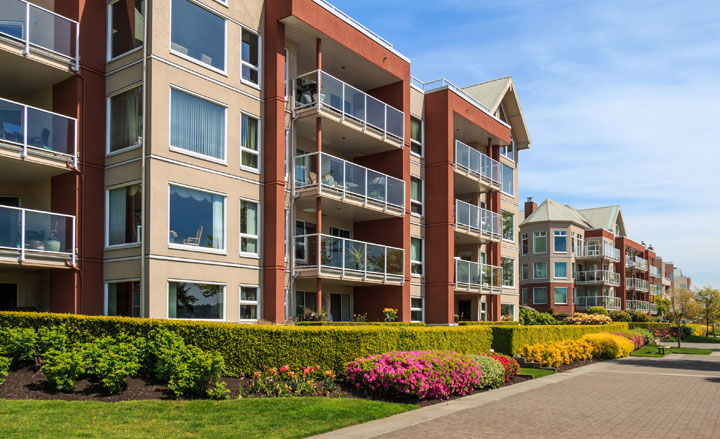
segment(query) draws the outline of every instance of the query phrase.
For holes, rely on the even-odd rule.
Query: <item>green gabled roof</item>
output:
[[[578,210],[587,220],[591,224],[593,228],[604,229],[615,232],[615,224],[621,207],[617,205],[612,206],[609,206],[585,209]]]
[[[534,223],[549,222],[571,222],[576,224],[581,227],[587,228],[592,227],[591,223],[586,220],[580,212],[571,206],[561,204],[550,199],[546,199],[529,217],[522,221],[521,225],[525,225]]]
[[[499,78],[468,86],[462,88],[463,90],[488,108],[492,112],[496,111],[512,82],[511,76],[504,76],[506,77]]]

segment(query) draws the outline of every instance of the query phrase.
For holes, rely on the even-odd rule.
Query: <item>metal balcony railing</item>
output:
[[[642,292],[648,292],[649,288],[648,281],[641,279],[628,277],[626,280],[626,289],[630,290],[634,290]]]
[[[24,55],[39,50],[54,58],[68,62],[77,72],[79,68],[79,27],[77,22],[23,0],[0,0],[0,38],[11,40],[22,46]]]
[[[650,276],[657,278],[661,278],[662,276],[662,271],[660,267],[652,266],[649,267],[649,272]]]
[[[501,167],[499,162],[456,139],[455,144],[455,157],[454,161],[455,169],[472,177],[498,187],[502,187],[502,180]]]
[[[620,274],[614,272],[603,270],[592,270],[590,271],[577,271],[575,280],[579,284],[606,284],[612,286],[620,286]]]
[[[295,265],[297,269],[317,269],[319,275],[326,274],[359,281],[377,281],[402,283],[404,279],[404,249],[398,248],[321,234],[308,234],[295,237],[296,252]]]
[[[648,261],[638,256],[634,256],[626,255],[625,258],[625,266],[630,268],[634,268],[643,271],[648,271]]]
[[[0,205],[0,253],[6,253],[11,252],[18,257],[20,263],[30,260],[70,260],[75,265],[75,216]]]
[[[469,203],[460,200],[456,200],[455,211],[455,229],[461,231],[486,236],[492,239],[501,239],[502,233],[502,216],[499,214]]]
[[[585,250],[583,255],[579,255],[578,257],[587,259],[600,258],[606,258],[612,261],[616,262],[620,262],[620,249],[615,248],[608,244],[604,245],[590,243],[585,246]]]
[[[385,210],[403,214],[405,204],[405,183],[401,180],[328,154],[316,152],[295,157],[295,183],[298,190],[317,187],[319,191],[339,196],[343,199],[351,199],[361,202],[365,205],[371,205]],[[318,155],[320,168],[318,171]]]
[[[0,142],[16,148],[20,151],[21,157],[26,157],[30,154],[56,159],[67,162],[72,162],[73,166],[77,167],[78,152],[77,135],[77,119],[72,118],[48,111],[0,98]]]
[[[650,291],[651,295],[657,295],[662,293],[662,285],[658,285],[652,284],[650,286]]]
[[[647,313],[651,312],[650,311],[650,306],[649,302],[645,301],[635,300],[626,300],[626,309],[636,311]]]
[[[588,309],[595,306],[599,306],[603,307],[608,310],[621,310],[621,300],[619,297],[605,296],[581,296],[577,298],[576,307],[582,309]]]
[[[365,131],[369,126],[380,132],[385,139],[388,135],[401,142],[404,140],[404,128],[405,118],[403,112],[349,85],[327,73],[319,70],[315,70],[299,76],[294,80],[294,94],[295,110],[299,111],[307,108],[316,107],[321,111],[327,109],[337,113],[342,120],[351,120],[362,126]],[[318,78],[320,85],[318,92]]]
[[[467,261],[457,258],[455,260],[455,285],[456,289],[479,291],[483,290],[498,291],[502,290],[502,267],[478,263],[479,262]]]

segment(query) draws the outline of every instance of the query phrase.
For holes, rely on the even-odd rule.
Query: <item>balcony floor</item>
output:
[[[66,261],[71,257],[54,254],[50,254],[43,252],[36,252],[26,251],[25,256],[25,260],[21,263],[19,262],[20,250],[0,249],[0,272],[33,270],[42,269],[71,269],[66,265]]]
[[[319,275],[317,268],[295,268],[299,279],[306,279],[317,278],[333,280],[336,283],[342,285],[360,286],[367,285],[394,285],[401,286],[404,282],[404,278],[398,281],[389,279],[385,282],[382,278],[382,274],[377,274],[378,278],[370,277],[363,278],[361,274],[356,275],[346,273],[344,277],[339,271],[337,272],[329,268],[323,268]]]
[[[305,189],[298,192],[299,196],[295,203],[298,210],[309,213],[316,213],[316,196],[321,196],[323,200],[322,205],[323,214],[333,217],[347,220],[352,222],[382,219],[392,217],[404,217],[404,211],[392,210],[384,210],[384,206],[374,203],[363,204],[363,201],[357,197],[350,196],[342,197],[342,195],[334,194],[325,189],[320,193],[316,187]]]
[[[73,159],[62,156],[28,149],[28,156],[23,159],[19,156],[22,148],[18,146],[5,143],[0,140],[0,181],[16,183],[24,183],[53,177],[73,170],[66,164]]]
[[[455,245],[463,245],[486,244],[494,242],[500,242],[502,238],[498,237],[491,237],[490,235],[471,232],[454,226]]]
[[[33,95],[40,91],[71,77],[75,74],[67,61],[62,61],[32,50],[28,55],[22,55],[23,47],[18,43],[6,38],[0,37],[0,77],[0,96],[11,98]]]
[[[455,167],[454,176],[454,191],[455,199],[462,195],[488,192],[492,190],[499,191],[500,189],[500,185],[492,184],[487,180],[476,178],[468,174],[461,169]]]

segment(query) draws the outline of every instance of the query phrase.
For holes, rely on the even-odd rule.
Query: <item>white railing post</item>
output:
[[[367,130],[367,121],[368,113],[367,98],[367,94],[363,94],[364,100],[364,108],[363,127],[363,132]]]
[[[322,76],[323,72],[320,70],[316,70],[317,74],[317,104],[316,102],[318,112],[322,111],[322,102],[321,95],[323,94],[322,85]]]
[[[317,177],[318,191],[320,193],[322,193],[322,175],[323,177],[322,170],[322,153],[318,152],[315,153],[316,157],[316,161],[318,173]]]
[[[24,55],[28,55],[30,51],[30,4],[27,2],[25,2],[26,6],[25,23],[25,44],[23,52]]]
[[[342,86],[342,92],[341,111],[341,122],[343,122],[345,118],[345,93],[346,85],[343,81]]]
[[[23,108],[23,147],[21,157],[26,158],[28,154],[28,106],[24,105]]]
[[[320,275],[322,270],[322,261],[321,246],[321,242],[322,234],[318,233],[317,235],[316,233],[317,243],[317,248],[318,248],[316,257],[317,257],[316,263],[318,268],[318,275]]]
[[[74,150],[73,163],[73,167],[78,170],[78,119],[74,119]]]
[[[364,168],[365,173],[364,184],[364,199],[363,206],[367,205],[369,196],[368,191],[368,168]]]
[[[75,23],[76,30],[75,34],[76,38],[75,64],[75,71],[79,73],[80,67],[79,62],[80,56],[79,50],[80,48],[80,27],[79,22]]]
[[[363,243],[364,247],[364,256],[363,275],[363,280],[366,280],[367,276],[368,267],[367,266],[367,243]]]
[[[384,141],[387,137],[387,130],[388,126],[387,119],[387,104],[384,104],[384,112],[383,131],[383,139]]]
[[[76,265],[76,218],[74,215],[72,218],[72,243],[71,241],[72,248],[71,246],[72,252],[72,264],[74,268]]]
[[[384,282],[387,282],[387,273],[388,247],[386,246],[384,246],[384,271],[383,276]]]
[[[385,186],[384,205],[384,210],[387,211],[388,207],[388,190],[389,176],[386,175],[384,178],[385,182]]]
[[[345,260],[345,252],[346,240],[343,238],[341,241],[342,244],[341,249],[342,250],[341,257],[342,277],[344,278],[346,273]]]
[[[25,249],[26,247],[25,242],[26,228],[25,213],[25,209],[20,209],[21,230],[21,234],[20,238],[21,242],[20,263],[24,262],[25,258]]]
[[[346,198],[347,178],[347,164],[349,164],[345,161],[342,162],[343,166],[343,170],[342,187],[342,199],[345,200]]]

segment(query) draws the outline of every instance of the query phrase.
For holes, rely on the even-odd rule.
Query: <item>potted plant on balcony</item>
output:
[[[60,241],[58,237],[58,232],[57,228],[58,224],[57,219],[53,225],[52,229],[51,229],[49,237],[44,240],[44,245],[45,251],[55,252],[59,252],[61,245]]]

